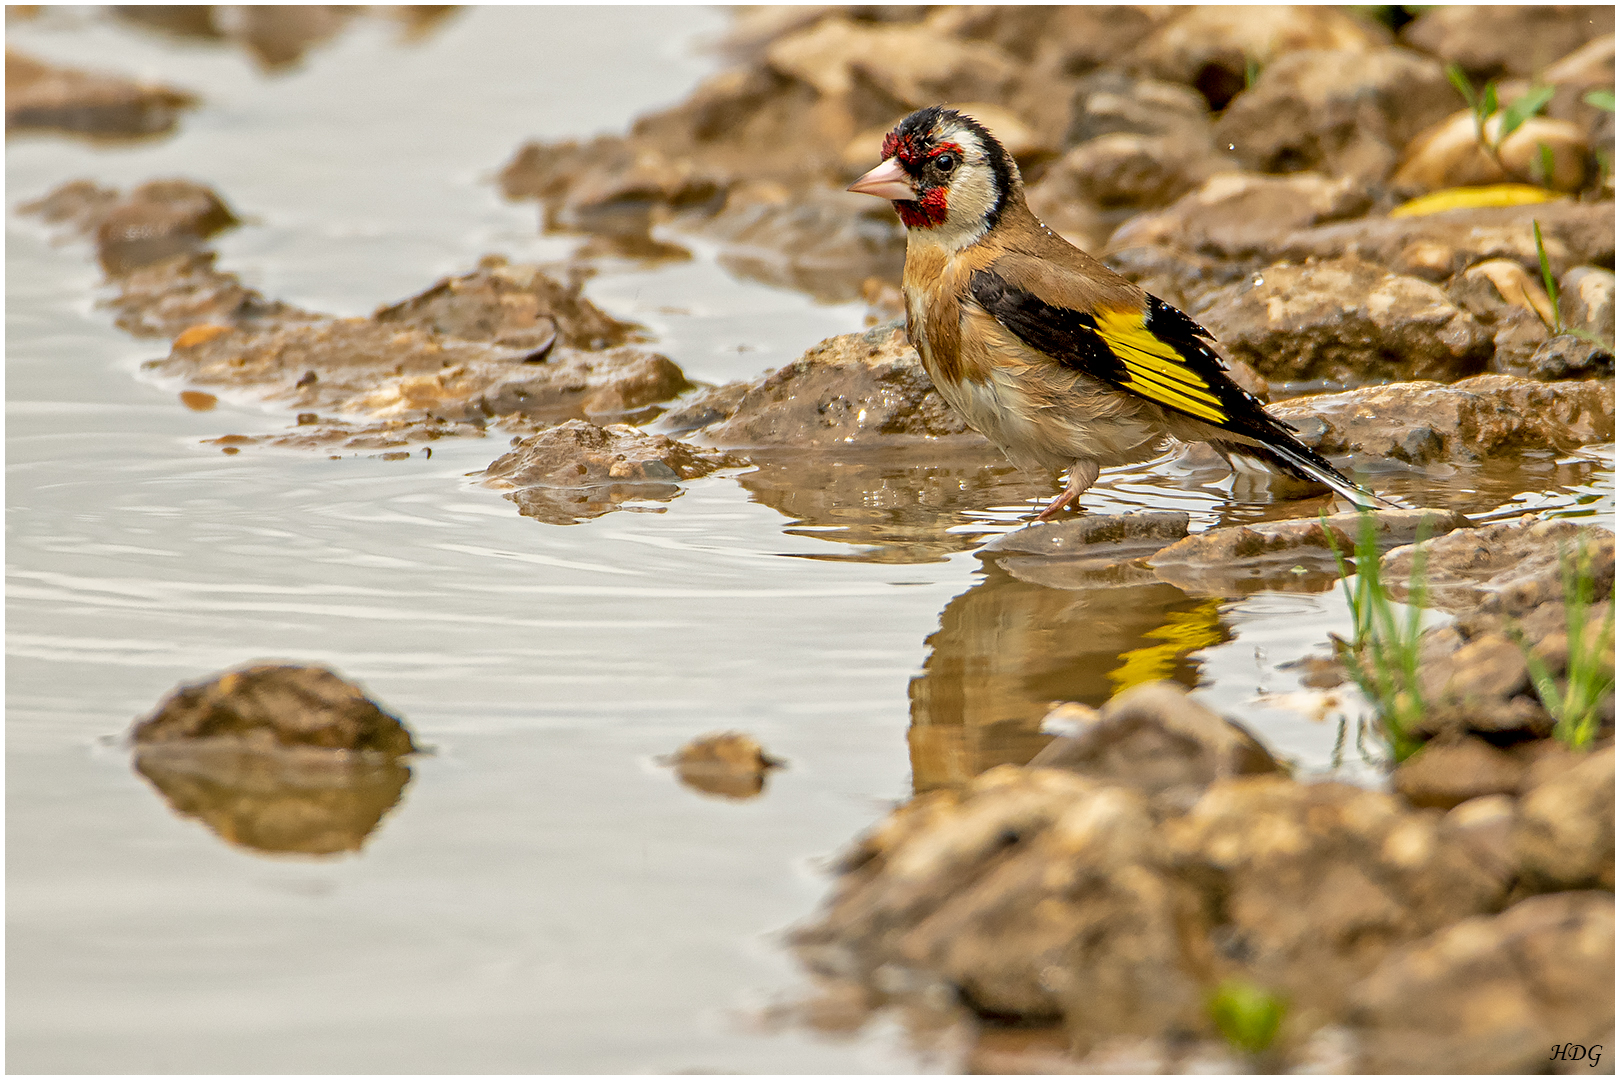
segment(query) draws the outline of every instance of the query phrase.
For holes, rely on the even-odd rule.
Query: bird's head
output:
[[[952,250],[969,245],[994,227],[1008,201],[1019,196],[1021,180],[1014,160],[982,124],[968,116],[936,105],[912,113],[884,138],[881,164],[850,185],[848,190],[891,200],[905,225],[915,235],[920,231]]]

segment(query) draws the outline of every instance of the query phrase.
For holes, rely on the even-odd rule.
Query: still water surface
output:
[[[60,242],[12,208],[71,178],[122,186],[176,174],[214,185],[250,223],[219,238],[220,262],[272,297],[335,314],[367,314],[495,251],[520,261],[562,258],[573,242],[535,235],[536,208],[500,202],[490,177],[524,138],[592,135],[681,97],[719,62],[696,46],[724,28],[724,14],[704,9],[487,8],[464,11],[422,42],[404,45],[386,24],[360,21],[289,74],[262,75],[237,51],[151,37],[69,9],[7,27],[8,44],[51,60],[160,78],[204,96],[170,139],[112,148],[36,136],[7,142],[7,1063],[14,1072],[912,1071],[955,1067],[881,1021],[841,1041],[760,1022],[761,1008],[804,989],[778,934],[813,910],[827,886],[820,862],[917,787],[949,782],[1040,745],[1026,720],[1056,697],[1101,701],[1128,669],[1179,677],[1310,771],[1327,768],[1332,726],[1253,702],[1258,691],[1298,688],[1278,664],[1314,651],[1348,623],[1335,594],[1258,593],[1242,601],[1200,600],[1163,585],[1106,601],[1016,580],[971,555],[975,537],[1016,526],[1017,506],[971,505],[927,523],[923,545],[870,498],[823,520],[796,521],[763,502],[760,477],[722,475],[689,484],[677,500],[568,527],[541,525],[465,478],[500,452],[499,439],[449,441],[404,462],[262,449],[226,457],[200,439],[285,428],[290,419],[241,401],[196,414],[137,369],[164,345],[127,337],[93,304],[101,283],[86,245]],[[321,859],[258,855],[176,815],[131,766],[120,735],[174,686],[245,662],[275,658],[322,663],[359,682],[433,748],[361,855]],[[719,383],[782,364],[825,336],[860,328],[864,311],[729,278],[700,243],[692,261],[647,270],[608,267],[587,292],[616,315],[641,321],[691,377]],[[731,803],[682,788],[656,760],[696,734],[741,728],[789,763],[758,800]],[[1148,469],[1108,475],[1090,507],[1189,509],[1198,528],[1232,516],[1224,493]],[[1488,503],[1610,513],[1613,469],[1573,459],[1550,485],[1508,485]],[[997,742],[995,720],[1025,721],[1018,735]]]

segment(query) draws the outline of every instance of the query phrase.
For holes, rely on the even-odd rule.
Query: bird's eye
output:
[[[933,159],[934,164],[942,173],[948,173],[954,170],[958,163],[956,156],[951,153],[947,152],[936,155]]]

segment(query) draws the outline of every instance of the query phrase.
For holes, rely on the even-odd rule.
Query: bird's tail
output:
[[[1344,476],[1326,458],[1292,438],[1280,438],[1268,443],[1216,442],[1215,447],[1225,454],[1257,460],[1270,468],[1300,479],[1325,485],[1360,508],[1370,509],[1393,508],[1393,504],[1365,490]]]

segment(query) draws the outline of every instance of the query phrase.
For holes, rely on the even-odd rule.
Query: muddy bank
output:
[[[1053,742],[1028,767],[998,766],[960,788],[920,794],[841,855],[835,889],[822,914],[793,934],[801,958],[832,985],[848,986],[867,1007],[905,1006],[941,987],[958,993],[969,1011],[957,1022],[983,1033],[985,1018],[1060,1025],[1041,1071],[1092,1071],[1119,1057],[1123,1045],[1164,1062],[1214,1056],[1270,1072],[1303,1066],[1322,1053],[1324,1039],[1340,1043],[1340,1071],[1414,1069],[1450,1042],[1424,1038],[1403,1011],[1459,1016],[1502,995],[1536,995],[1559,978],[1565,1016],[1531,1011],[1510,1037],[1472,1045],[1475,1067],[1490,1072],[1535,1068],[1547,1037],[1600,1041],[1612,1019],[1612,890],[1612,881],[1613,837],[1588,847],[1587,878],[1549,878],[1528,838],[1548,820],[1542,802],[1602,796],[1613,784],[1613,748],[1546,765],[1520,798],[1477,799],[1445,813],[1339,783],[1304,784],[1286,777],[1241,727],[1201,709],[1170,683],[1142,684],[1118,696],[1076,735]],[[1281,1025],[1253,1058],[1226,1043],[1207,1003],[1218,987],[1249,986],[1283,1004]],[[1460,934],[1500,943],[1475,954],[1541,956],[1484,987],[1448,943]],[[1567,959],[1547,950],[1567,939],[1583,942]],[[1016,1053],[1003,1059],[1003,1069],[1029,1070]]]
[[[364,695],[364,691],[323,668],[286,665],[257,665],[229,672],[208,681],[179,688],[130,730],[134,769],[156,788],[178,815],[199,820],[227,842],[263,852],[326,855],[359,850],[387,812],[397,804],[412,775],[405,758],[419,749],[403,724]]]

